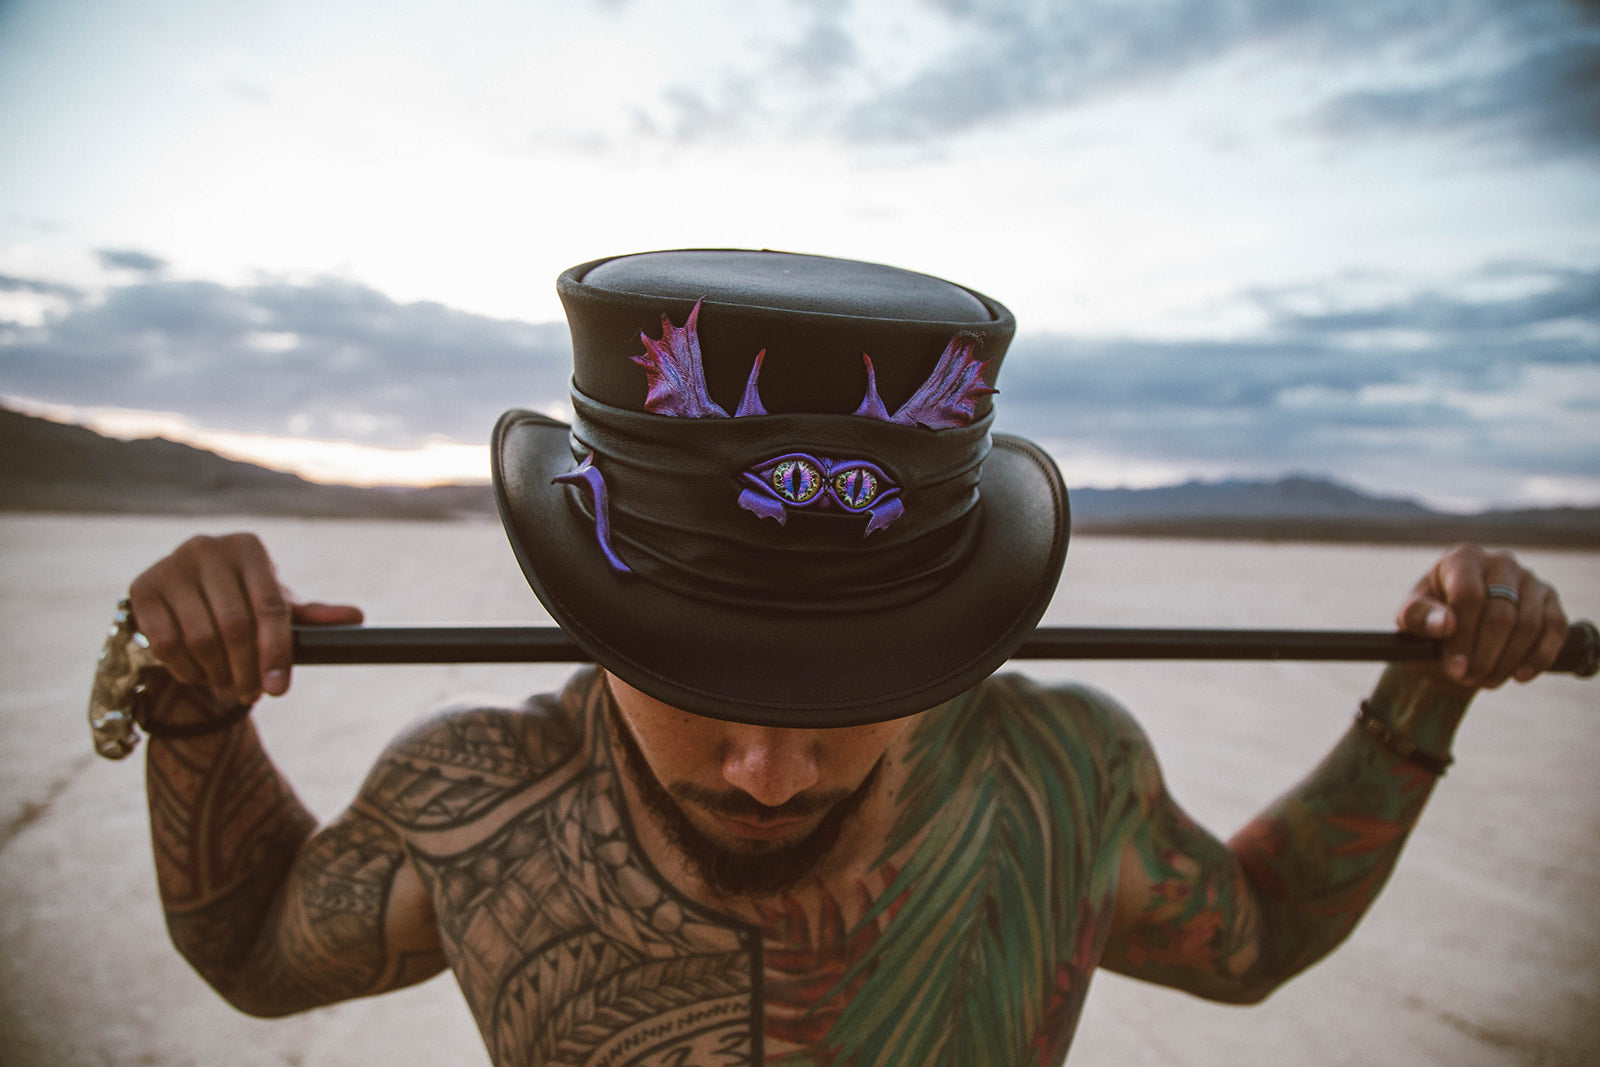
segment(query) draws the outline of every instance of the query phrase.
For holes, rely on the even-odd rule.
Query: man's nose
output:
[[[814,741],[810,731],[761,727],[748,727],[737,730],[730,739],[723,758],[722,773],[727,783],[747,793],[763,805],[775,808],[818,783],[820,776]]]

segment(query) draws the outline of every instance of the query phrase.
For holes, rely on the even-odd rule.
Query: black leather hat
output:
[[[504,526],[531,586],[552,616],[598,663],[638,689],[684,711],[741,722],[804,728],[856,725],[914,714],[950,699],[997,669],[1029,635],[1053,595],[1069,538],[1066,490],[1051,459],[1028,441],[991,433],[993,383],[1015,322],[1003,305],[938,278],[875,264],[768,251],[682,250],[609,258],[573,267],[557,281],[574,340],[573,425],[526,411],[507,411],[495,428],[493,477]]]

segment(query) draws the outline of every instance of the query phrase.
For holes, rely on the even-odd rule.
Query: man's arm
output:
[[[1436,668],[1390,667],[1366,705],[1368,723],[1353,727],[1316,770],[1224,845],[1187,817],[1166,792],[1153,756],[1141,739],[1135,749],[1135,783],[1144,813],[1122,850],[1114,926],[1101,964],[1114,970],[1219,1000],[1253,1003],[1330,951],[1349,933],[1384,884],[1434,785],[1443,758],[1474,691],[1512,679],[1529,680],[1552,664],[1567,631],[1556,593],[1505,555],[1463,547],[1447,555],[1415,588],[1399,615],[1400,628],[1445,641],[1444,657]]]
[[[416,983],[444,966],[428,896],[395,831],[361,801],[320,831],[267,756],[249,719],[216,732],[182,739],[152,736],[148,747],[147,786],[158,882],[172,940],[199,973],[235,1006],[254,1015],[277,1015]],[[252,536],[196,538],[140,576],[129,590],[136,619],[168,671],[152,685],[149,719],[159,726],[201,725],[235,702],[253,703],[263,691],[281,693],[288,688],[290,622],[360,621],[355,609],[315,605],[291,608],[263,548]]]

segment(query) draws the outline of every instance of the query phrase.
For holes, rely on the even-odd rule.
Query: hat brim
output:
[[[568,425],[535,413],[513,409],[501,417],[493,433],[492,458],[496,497],[505,529],[530,586],[552,617],[597,663],[630,685],[681,711],[732,721],[791,728],[841,727],[883,721],[927,710],[967,690],[1000,667],[1032,632],[1054,593],[1067,548],[1069,525],[1067,492],[1053,461],[1029,441],[996,433],[981,475],[982,529],[963,569],[924,599],[873,611],[795,613],[698,601],[609,568],[591,522],[569,503],[570,488],[551,480],[573,468]]]

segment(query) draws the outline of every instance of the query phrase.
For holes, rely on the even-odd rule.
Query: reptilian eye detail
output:
[[[871,461],[863,459],[834,459],[803,452],[793,452],[775,456],[740,473],[739,480],[744,484],[738,498],[738,506],[763,519],[786,525],[790,509],[808,508],[820,513],[840,510],[852,516],[864,514],[869,517],[863,536],[886,528],[906,512],[901,488],[893,477]]]
[[[791,504],[802,505],[810,502],[822,491],[824,480],[822,472],[817,465],[806,459],[795,458],[784,460],[774,465],[769,476],[773,490],[784,500]]]
[[[857,511],[867,507],[878,497],[880,487],[878,479],[872,471],[865,467],[858,466],[847,468],[834,474],[832,481],[833,493],[842,506],[851,511]]]

